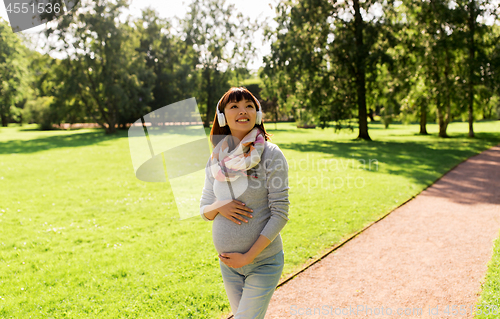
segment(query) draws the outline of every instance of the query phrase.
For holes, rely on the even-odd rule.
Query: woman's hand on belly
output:
[[[244,222],[249,222],[240,215],[246,216],[250,218],[254,218],[251,214],[253,210],[246,206],[243,202],[236,200],[224,200],[222,201],[216,201],[213,205],[218,208],[216,209],[221,215],[237,224],[241,224],[240,219]]]
[[[253,260],[247,254],[235,253],[223,253],[219,254],[219,259],[228,266],[232,268],[239,268],[251,263]]]

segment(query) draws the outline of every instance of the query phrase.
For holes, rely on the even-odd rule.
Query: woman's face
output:
[[[225,107],[224,111],[227,124],[229,126],[232,135],[238,137],[241,141],[248,132],[254,128],[256,122],[256,118],[257,110],[255,104],[251,101],[244,99],[238,102],[229,102]]]

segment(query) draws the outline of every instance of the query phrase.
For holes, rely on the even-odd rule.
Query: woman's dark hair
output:
[[[259,104],[253,94],[244,87],[231,87],[223,96],[220,101],[219,108],[220,113],[224,113],[225,106],[229,103],[234,102],[238,102],[244,99],[248,100],[253,101],[257,109]],[[229,126],[226,119],[226,126],[222,127],[219,126],[218,117],[216,112],[214,119],[212,128],[210,134],[210,138],[211,142],[214,147],[226,136],[222,135],[230,135],[231,133]],[[271,139],[272,134],[267,133],[264,127],[262,119],[261,124],[257,125],[256,123],[254,127],[259,127],[263,131],[264,135],[266,141]]]

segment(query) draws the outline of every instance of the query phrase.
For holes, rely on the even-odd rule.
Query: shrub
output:
[[[54,110],[50,107],[53,101],[54,97],[49,97],[46,96],[42,97],[38,97],[37,99],[27,102],[24,111],[23,117],[25,117],[28,123],[35,123],[39,124],[41,130],[48,130],[53,129],[52,125],[55,121],[57,117]]]
[[[296,121],[297,127],[310,126],[315,126],[315,120],[311,114],[310,112],[309,112],[305,109],[298,109],[297,112],[297,116],[298,114]]]

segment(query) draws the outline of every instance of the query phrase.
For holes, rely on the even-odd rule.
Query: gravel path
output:
[[[477,301],[487,268],[487,264],[492,257],[493,241],[499,236],[500,222],[500,144],[463,162],[413,199],[396,209],[386,217],[373,225],[275,291],[267,312],[266,319],[282,318],[473,318],[473,307]],[[461,314],[453,315],[453,305],[457,306],[455,314],[462,309]],[[449,315],[444,312],[449,305]]]

